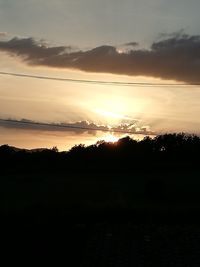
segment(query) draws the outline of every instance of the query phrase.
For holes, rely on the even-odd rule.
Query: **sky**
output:
[[[110,82],[149,83],[154,85],[134,85],[98,84],[72,82],[20,77],[0,74],[0,120],[0,144],[6,143],[11,145],[29,148],[58,146],[62,151],[79,142],[89,144],[107,136],[112,141],[119,133],[108,133],[97,131],[85,131],[55,128],[52,124],[85,125],[89,128],[105,127],[143,135],[148,134],[154,135],[166,132],[186,132],[199,134],[200,112],[199,100],[200,94],[200,86],[194,84],[200,83],[200,20],[199,16],[200,0],[127,0],[123,1],[115,0],[20,0],[16,1],[8,0],[0,0],[0,72],[4,72],[82,80],[94,80]],[[37,127],[31,127],[23,124],[23,119],[29,122],[48,123],[48,130],[41,125]]]

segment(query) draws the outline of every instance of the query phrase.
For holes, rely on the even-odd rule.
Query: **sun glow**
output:
[[[132,118],[126,116],[113,112],[105,110],[100,109],[96,109],[95,112],[100,115],[102,116],[111,118],[116,119],[132,120]]]
[[[109,142],[114,143],[118,141],[119,139],[119,138],[111,134],[108,135],[103,138],[105,142]]]

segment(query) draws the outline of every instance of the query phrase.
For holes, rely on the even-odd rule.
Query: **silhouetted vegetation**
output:
[[[97,172],[99,173],[107,171],[116,172],[124,172],[147,171],[149,172],[159,170],[166,172],[172,169],[185,169],[189,168],[198,169],[198,165],[200,149],[200,138],[194,135],[187,135],[183,133],[178,134],[167,134],[158,136],[153,139],[149,137],[144,138],[142,141],[136,141],[127,136],[114,143],[109,143],[102,141],[98,142],[94,145],[88,146],[87,147],[81,144],[73,147],[70,151],[64,152],[58,152],[57,148],[36,150],[38,149],[29,151],[27,150],[13,148],[7,145],[0,146],[0,152],[1,172],[11,173],[42,172],[77,172]]]

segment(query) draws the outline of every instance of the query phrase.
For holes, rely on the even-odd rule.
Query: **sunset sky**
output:
[[[28,148],[57,146],[61,150],[68,149],[73,145],[80,143],[90,144],[100,139],[114,140],[113,135],[120,136],[124,134],[85,130],[63,129],[50,124],[62,124],[84,126],[91,128],[106,127],[120,130],[124,129],[143,136],[147,133],[156,134],[166,132],[179,132],[200,133],[199,125],[200,121],[200,86],[194,84],[200,83],[200,19],[199,15],[200,5],[200,0],[100,0],[0,0],[0,72],[18,73],[33,76],[41,76],[98,81],[133,83],[148,83],[153,85],[136,85],[128,86],[124,85],[83,83],[18,77],[0,74],[0,144],[7,144],[15,146]],[[24,119],[28,122],[49,123],[48,128],[41,125],[23,124]]]

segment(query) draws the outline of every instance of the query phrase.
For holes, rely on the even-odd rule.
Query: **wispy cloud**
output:
[[[134,47],[139,46],[139,43],[137,42],[127,42],[129,43],[125,43],[124,46],[130,46]]]
[[[187,37],[187,34],[185,34],[185,29],[183,28],[177,31],[171,32],[170,33],[168,32],[169,33],[165,32],[161,33],[158,35],[158,39],[163,39],[172,38],[176,38]]]
[[[16,55],[20,57],[27,63],[33,65],[37,65],[61,68],[71,68],[91,72],[99,72],[130,75],[135,76],[142,75],[147,76],[180,81],[183,81],[187,83],[195,82],[199,82],[200,78],[200,36],[190,36],[179,31],[177,34],[174,33],[167,38],[154,42],[148,50],[135,49],[137,43],[133,42],[125,44],[134,46],[134,50],[129,50],[128,52],[118,51],[116,47],[107,45],[98,47],[85,51],[71,51],[70,46],[62,46],[50,47],[41,42],[38,42],[32,38],[14,38],[10,40],[0,41],[0,51],[4,51],[10,54]]]
[[[0,32],[0,39],[2,37],[6,37],[8,35],[7,32]]]

